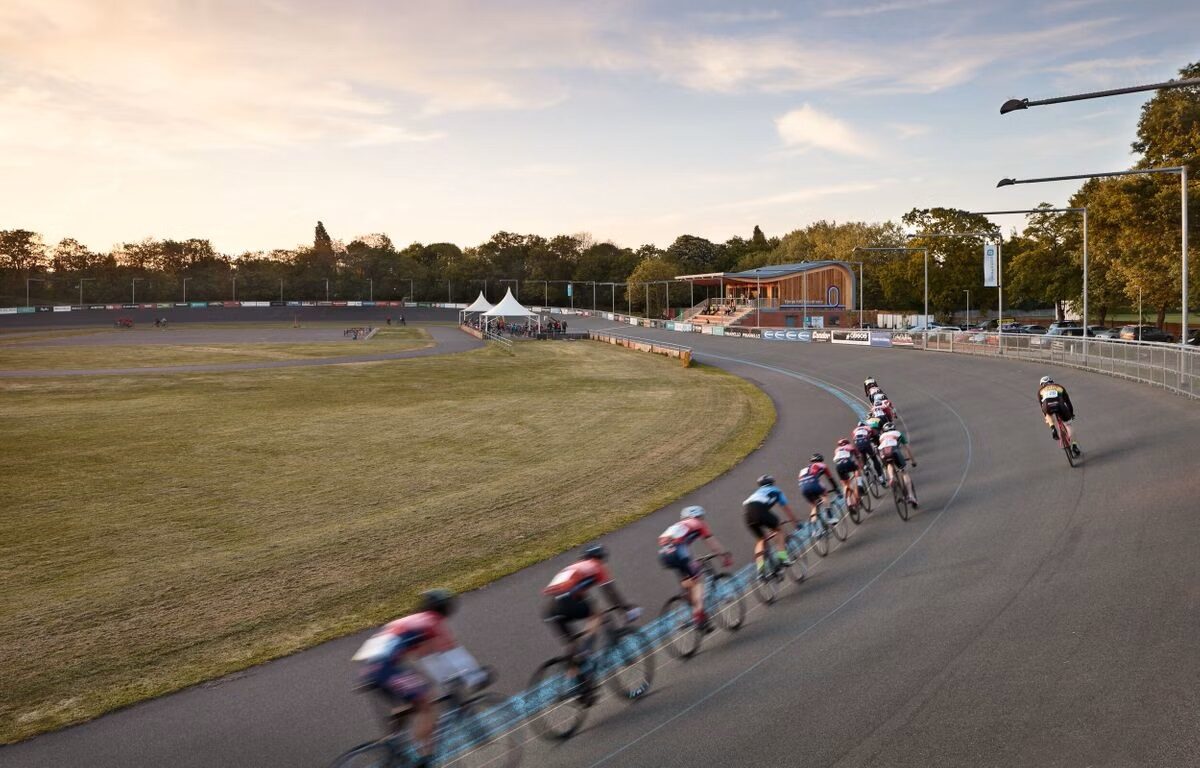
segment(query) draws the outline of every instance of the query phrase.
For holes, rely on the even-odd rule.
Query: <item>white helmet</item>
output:
[[[680,512],[680,519],[699,518],[704,517],[705,511],[703,507],[694,505],[686,507]]]
[[[1053,383],[1052,377],[1048,376],[1042,376],[1039,382],[1039,386],[1043,386],[1047,384]]]

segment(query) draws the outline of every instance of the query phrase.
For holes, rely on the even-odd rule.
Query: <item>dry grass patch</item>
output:
[[[721,474],[759,444],[775,419],[770,399],[746,382],[724,373],[597,343],[519,343],[513,354],[490,348],[463,354],[363,365],[211,374],[0,381],[0,507],[5,535],[0,540],[0,740],[8,742],[269,659],[386,620],[408,608],[417,592],[435,583],[472,588],[638,517]],[[446,546],[446,520],[471,533],[475,546]]]

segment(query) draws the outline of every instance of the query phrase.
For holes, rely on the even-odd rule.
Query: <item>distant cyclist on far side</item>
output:
[[[1073,452],[1076,456],[1080,456],[1080,450],[1074,438],[1073,431],[1068,423],[1073,420],[1075,414],[1072,403],[1065,387],[1054,382],[1050,376],[1042,376],[1039,382],[1037,396],[1045,422],[1050,429],[1052,439],[1057,441],[1059,437],[1053,417],[1056,413],[1061,420]]]

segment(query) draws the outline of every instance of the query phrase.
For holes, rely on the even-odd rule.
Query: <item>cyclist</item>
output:
[[[882,478],[884,474],[875,445],[878,432],[865,421],[860,420],[851,435],[855,447],[861,455],[871,460],[878,475]]]
[[[868,377],[863,381],[864,392],[868,399],[870,399],[872,395],[872,391],[875,389],[879,389],[879,385],[873,377]]]
[[[886,396],[886,395],[876,401],[876,407],[882,409],[883,419],[886,421],[896,422],[896,415],[894,406],[890,400]]]
[[[864,465],[864,457],[848,439],[843,437],[839,439],[833,455],[834,468],[852,505],[856,505],[860,502],[858,481],[861,476],[861,471]]]
[[[434,729],[436,718],[431,691],[435,683],[445,684],[451,678],[460,677],[474,690],[486,687],[491,677],[456,640],[445,621],[455,610],[457,600],[453,593],[444,589],[435,589],[422,593],[418,612],[388,623],[370,638],[352,658],[364,663],[361,678],[363,686],[379,692],[388,698],[391,730],[398,732],[407,713],[415,710],[412,733],[419,757],[416,768],[431,767],[435,744]],[[437,674],[446,669],[452,670],[451,674]]]
[[[542,592],[549,597],[543,616],[557,628],[562,637],[571,660],[568,673],[576,684],[586,682],[580,666],[586,659],[592,638],[601,626],[602,615],[594,610],[588,595],[593,586],[602,588],[611,604],[624,610],[629,621],[635,621],[641,613],[636,607],[627,603],[616,589],[613,578],[604,564],[608,557],[608,550],[600,544],[591,544],[585,548],[580,559],[560,571]],[[585,621],[583,632],[575,632],[573,625],[577,621]]]
[[[872,406],[871,411],[871,416],[879,420],[881,426],[889,420],[887,416],[888,414],[887,409],[880,403]]]
[[[902,470],[906,467],[905,455],[915,468],[918,464],[913,456],[906,435],[890,422],[883,424],[883,430],[879,439],[879,446],[884,465],[887,469],[889,481],[895,481],[895,468]],[[912,482],[907,473],[903,473],[904,483],[903,489],[906,493],[910,504],[914,507],[919,507],[914,491]]]
[[[732,554],[725,549],[706,524],[704,508],[699,506],[687,506],[680,512],[680,521],[670,526],[658,538],[660,564],[679,573],[681,587],[687,590],[692,603],[695,625],[703,631],[709,631],[709,622],[704,607],[704,582],[699,577],[701,570],[692,558],[691,546],[698,538],[703,538],[712,553],[724,556],[725,567],[731,567],[733,562]]]
[[[1080,450],[1073,436],[1073,431],[1068,424],[1074,417],[1074,409],[1065,387],[1054,382],[1050,376],[1042,376],[1039,382],[1038,391],[1038,401],[1046,423],[1050,427],[1052,439],[1058,440],[1059,436],[1053,418],[1056,413],[1062,422],[1068,440],[1076,457],[1080,454]]]
[[[780,520],[772,511],[773,506],[779,505],[795,528],[799,529],[799,524],[783,493],[775,484],[775,479],[770,475],[763,475],[756,479],[759,487],[743,502],[744,520],[756,539],[755,552],[755,560],[760,573],[764,568],[764,556],[765,542],[780,532]],[[775,552],[775,556],[782,564],[791,564],[784,544]]]
[[[799,474],[798,479],[801,492],[812,506],[810,515],[810,519],[814,525],[814,531],[819,510],[827,492],[822,481],[823,477],[828,479],[832,490],[836,491],[840,499],[843,495],[839,483],[824,461],[823,455],[815,452],[810,458],[809,462]],[[830,525],[836,524],[836,519],[831,510],[825,521]]]

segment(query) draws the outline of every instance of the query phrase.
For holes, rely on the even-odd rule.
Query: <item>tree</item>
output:
[[[1045,211],[1029,215],[1027,225],[1022,233],[1010,239],[1005,245],[1005,284],[1010,305],[1016,305],[1027,299],[1041,306],[1054,305],[1056,320],[1064,319],[1064,305],[1069,301],[1079,305],[1082,292],[1082,240],[1080,227],[1076,226],[1077,214]],[[1042,203],[1040,208],[1051,208],[1050,203]]]
[[[672,280],[682,272],[680,266],[663,253],[648,252],[638,263],[628,277],[631,304],[634,312],[641,312],[650,317],[661,317],[666,306],[667,287],[660,281]],[[672,302],[673,306],[683,294],[677,292]],[[649,291],[649,306],[647,306],[647,287]],[[639,251],[645,250],[648,246],[643,246]],[[648,247],[657,251],[652,245]]]
[[[756,250],[763,250],[768,248],[768,242],[766,237],[759,226],[755,225],[752,234],[751,241],[751,247]]]
[[[70,272],[81,272],[93,267],[99,262],[98,256],[84,245],[73,238],[63,238],[54,248],[51,263],[51,268],[55,273]]]
[[[667,248],[666,253],[668,259],[678,265],[683,274],[696,274],[714,271],[721,260],[720,253],[721,247],[704,238],[691,235],[681,235]]]
[[[45,268],[47,264],[47,256],[45,246],[40,235],[31,231],[18,229],[0,231],[0,269],[12,269],[22,271],[33,271]]]
[[[983,287],[982,248],[982,237],[965,235],[961,237],[933,237],[912,239],[907,247],[923,247],[929,250],[929,312],[947,314],[963,305],[963,290],[970,290],[973,297],[979,297],[977,306],[984,306],[992,289]],[[991,231],[995,228],[985,217],[971,214],[961,210],[945,208],[913,209],[901,221],[918,232],[943,233],[962,233]],[[884,268],[884,280],[897,279],[914,285],[923,305],[924,281],[924,255],[918,252],[896,253],[896,260],[905,263],[904,269]]]

